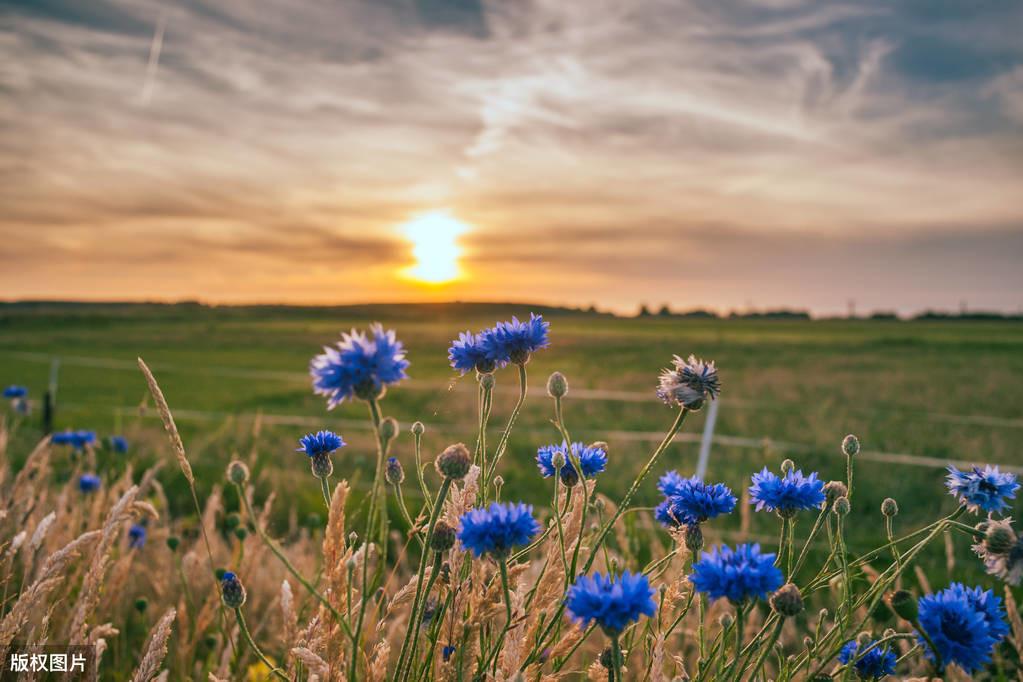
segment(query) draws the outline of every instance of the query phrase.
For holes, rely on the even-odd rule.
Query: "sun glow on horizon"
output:
[[[432,212],[418,217],[403,225],[401,229],[404,235],[412,243],[412,255],[417,260],[415,264],[403,270],[403,275],[420,282],[430,284],[443,284],[457,279],[462,275],[458,262],[462,250],[458,243],[458,237],[470,231],[471,226],[452,217],[444,212]]]

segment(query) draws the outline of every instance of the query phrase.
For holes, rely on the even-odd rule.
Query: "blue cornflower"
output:
[[[301,447],[296,451],[303,452],[310,457],[314,457],[318,455],[329,454],[346,445],[341,436],[328,430],[322,430],[318,432],[307,434],[300,439],[299,443]]]
[[[723,484],[706,484],[696,476],[684,478],[675,471],[670,471],[660,478],[658,488],[665,495],[665,499],[655,510],[655,517],[663,524],[670,527],[698,524],[723,514],[731,513],[734,509],[737,501],[731,490]]]
[[[967,588],[960,583],[952,583],[949,587],[935,594],[921,597],[918,603],[920,628],[929,636],[940,656],[943,664],[954,662],[968,672],[973,672],[989,662],[994,648],[1009,632],[1000,598],[994,595],[991,590],[983,590],[979,587]],[[929,658],[934,659],[934,654],[922,635],[918,640]]]
[[[864,655],[857,660],[860,651],[868,649],[876,643],[872,640],[862,647],[853,639],[844,645],[839,654],[839,659],[844,665],[854,661],[853,665],[858,677],[864,680],[878,680],[886,676],[895,674],[895,670],[897,662],[897,656],[885,646],[879,646],[871,649]]]
[[[8,399],[25,398],[28,394],[28,390],[26,387],[18,385],[9,385],[3,389],[3,397]]]
[[[982,471],[978,466],[966,473],[949,464],[946,484],[951,495],[956,498],[972,512],[1000,512],[1010,506],[1005,500],[1014,498],[1019,485],[1014,474],[1000,472],[998,468],[987,465]]]
[[[109,442],[113,451],[118,453],[123,454],[128,452],[129,446],[127,439],[122,436],[116,435],[110,437]]]
[[[506,557],[513,547],[528,544],[533,536],[541,530],[540,526],[532,515],[532,506],[521,503],[514,504],[508,503],[504,504],[495,502],[486,509],[473,509],[460,516],[460,527],[457,537],[465,548],[471,550],[476,557],[489,553],[501,558]]]
[[[145,526],[138,524],[133,524],[130,528],[128,533],[129,539],[129,547],[139,549],[145,545],[147,533]]]
[[[553,462],[554,455],[559,452],[563,454],[565,462],[560,471],[560,477],[565,484],[571,486],[578,482],[578,473],[569,459],[568,452],[568,447],[564,442],[560,445],[553,444],[542,446],[538,449],[536,458],[538,467],[544,478],[549,478],[555,474],[555,468]],[[573,442],[571,446],[571,456],[579,460],[580,468],[584,477],[589,478],[605,470],[607,459],[606,452],[601,448],[593,446],[588,446],[581,442]]]
[[[316,356],[310,361],[310,374],[313,380],[314,393],[328,397],[328,408],[332,409],[345,400],[354,397],[369,399],[379,397],[385,388],[407,378],[406,370],[409,365],[402,342],[397,341],[393,331],[384,329],[380,324],[373,324],[369,335],[355,330],[342,335],[342,340],[333,347],[324,347],[324,353]]]
[[[569,590],[565,602],[570,617],[582,627],[586,627],[591,621],[595,621],[608,636],[615,636],[621,633],[627,625],[639,620],[640,615],[653,616],[657,608],[653,598],[654,593],[645,574],[634,574],[626,571],[614,578],[597,573],[592,576],[581,575]]]
[[[68,445],[77,450],[83,449],[86,445],[90,445],[95,442],[96,438],[95,432],[86,430],[70,431],[71,430],[52,434],[51,439],[51,443],[57,445]]]
[[[496,363],[488,359],[481,335],[467,331],[460,333],[458,340],[453,341],[449,349],[448,356],[451,367],[463,375],[475,369],[483,373],[491,373],[496,367]]]
[[[511,321],[499,322],[493,327],[480,333],[480,344],[484,350],[487,359],[502,367],[509,363],[523,364],[528,361],[531,354],[549,345],[548,335],[549,323],[544,321],[541,315],[531,313],[528,321],[522,322],[513,316]]]
[[[99,476],[91,473],[81,474],[78,480],[78,486],[81,493],[89,493],[98,489],[101,485],[101,480]]]
[[[756,506],[756,510],[777,511],[782,517],[792,517],[797,511],[818,508],[825,500],[824,485],[815,472],[806,477],[801,470],[790,470],[781,478],[771,472],[766,467],[760,472],[752,476],[752,485],[749,489],[751,500]]]
[[[782,572],[774,565],[776,555],[772,553],[761,554],[759,544],[743,544],[737,546],[734,550],[724,545],[715,548],[709,553],[703,552],[700,559],[693,567],[693,574],[688,577],[697,590],[707,594],[713,599],[726,598],[736,604],[750,599],[763,598],[783,584]]]
[[[660,375],[657,395],[665,404],[682,406],[691,410],[700,410],[707,398],[716,399],[720,392],[720,382],[714,362],[706,362],[691,355],[685,360],[675,354],[670,368],[665,368]]]
[[[442,648],[442,657],[444,662],[448,662],[456,650],[455,646],[447,645]]]

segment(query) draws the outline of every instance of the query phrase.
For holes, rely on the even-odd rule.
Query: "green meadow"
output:
[[[0,306],[0,384],[24,383],[38,401],[57,362],[56,428],[89,428],[103,436],[122,432],[133,444],[128,457],[101,452],[100,466],[116,470],[132,464],[136,471],[162,460],[162,479],[175,509],[187,515],[189,501],[135,362],[140,355],[152,368],[173,410],[203,491],[220,484],[230,457],[252,458],[259,492],[278,491],[280,524],[293,507],[304,523],[315,524],[320,494],[305,457],[295,452],[300,435],[325,427],[342,433],[349,444],[336,458],[335,474],[352,480],[357,491],[366,483],[373,452],[364,405],[347,403],[328,413],[323,399],[311,393],[305,369],[310,358],[342,331],[378,320],[397,331],[409,354],[411,379],[388,393],[382,405],[403,427],[395,452],[411,475],[413,445],[407,427],[418,419],[426,424],[425,461],[451,441],[475,442],[477,390],[472,376],[458,378],[447,365],[447,347],[458,332],[538,309],[551,323],[551,346],[528,363],[529,394],[499,471],[505,482],[500,496],[547,504],[553,488],[537,474],[535,447],[555,440],[551,402],[543,389],[549,373],[560,369],[571,384],[564,414],[573,439],[609,443],[609,466],[597,488],[613,500],[624,491],[675,415],[653,396],[658,372],[677,353],[715,360],[724,384],[707,478],[728,483],[738,495],[752,472],[791,457],[803,470],[818,470],[825,479],[844,477],[843,435],[857,433],[865,450],[856,463],[850,530],[853,551],[882,543],[881,500],[891,495],[901,506],[896,528],[910,529],[954,507],[942,484],[944,461],[1020,465],[1019,444],[1023,431],[1023,323],[998,321],[782,320],[632,318],[513,305],[469,304],[308,308],[50,304]],[[673,467],[688,476],[696,464],[706,410],[690,419],[655,474]],[[736,514],[709,529],[776,542],[777,520],[762,514]],[[496,440],[519,391],[515,370],[500,371],[489,437]],[[41,435],[38,404],[31,417],[16,424],[9,451],[16,462]],[[978,565],[955,567],[940,546],[923,560],[928,571],[978,570]],[[641,503],[657,504],[654,477],[644,484]],[[628,523],[650,524],[648,515],[627,515]]]

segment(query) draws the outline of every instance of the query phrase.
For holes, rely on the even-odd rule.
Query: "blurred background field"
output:
[[[55,427],[94,429],[102,436],[123,432],[133,445],[128,458],[138,469],[170,453],[134,359],[140,355],[152,367],[174,412],[203,491],[222,480],[225,463],[235,454],[256,459],[254,471],[260,493],[277,490],[279,523],[290,513],[312,525],[322,502],[304,456],[294,452],[301,434],[326,427],[341,432],[350,444],[336,456],[334,475],[365,482],[373,454],[364,405],[347,403],[328,413],[324,400],[312,394],[306,372],[308,360],[342,331],[378,320],[395,329],[409,352],[411,379],[387,394],[383,408],[404,427],[395,452],[410,471],[413,445],[407,427],[416,419],[426,423],[425,461],[449,442],[475,440],[475,382],[471,376],[458,379],[447,365],[446,349],[457,333],[537,309],[550,320],[552,345],[528,364],[530,392],[500,471],[506,482],[501,496],[545,504],[551,493],[535,467],[535,447],[556,440],[544,384],[550,371],[562,370],[571,382],[565,415],[573,439],[608,442],[611,463],[598,488],[613,498],[623,492],[674,415],[653,396],[657,373],[677,353],[716,360],[724,384],[707,479],[726,482],[739,494],[752,472],[790,457],[804,470],[818,470],[825,480],[845,475],[839,445],[846,432],[858,434],[865,450],[857,465],[850,530],[853,552],[882,543],[881,499],[892,495],[900,504],[899,528],[909,529],[954,506],[943,486],[943,462],[988,462],[1020,468],[1023,324],[1011,321],[769,320],[674,318],[624,318],[566,310],[509,305],[457,304],[309,308],[51,304],[0,307],[0,383],[25,384],[37,402],[46,389],[54,359],[59,363]],[[694,471],[705,414],[692,418],[655,473],[674,468],[687,475]],[[742,513],[711,529],[775,542],[776,519]],[[497,438],[518,391],[514,371],[499,372],[491,438]],[[38,403],[31,417],[16,425],[9,451],[16,462],[41,435]],[[167,465],[161,476],[178,511],[187,515],[189,499],[176,468]],[[955,567],[939,546],[922,561],[927,571],[977,571],[978,565]],[[100,465],[119,471],[125,456],[103,453]],[[653,477],[643,487],[640,503],[658,502]]]

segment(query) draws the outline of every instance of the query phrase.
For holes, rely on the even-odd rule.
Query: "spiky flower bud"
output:
[[[607,670],[611,670],[613,666],[613,652],[610,647],[606,647],[602,652],[599,659],[601,666]]]
[[[553,398],[560,398],[566,396],[568,389],[568,385],[566,377],[560,371],[555,371],[549,376],[547,384],[547,391],[549,396]]]
[[[849,434],[842,440],[842,449],[843,453],[850,457],[857,455],[860,450],[860,444],[858,439],[855,435]]]
[[[787,583],[774,592],[771,596],[769,602],[773,610],[783,617],[790,617],[800,614],[804,609],[804,605],[802,596],[800,591],[796,585],[792,583]]]
[[[405,475],[400,461],[395,457],[389,457],[386,462],[385,473],[385,477],[388,482],[393,485],[400,485],[404,480]]]
[[[437,552],[443,552],[449,550],[454,546],[456,538],[456,530],[444,521],[440,520],[436,522],[430,544],[431,549]]]
[[[221,581],[221,591],[223,603],[229,608],[239,608],[246,602],[246,592],[241,582],[235,573],[228,571],[223,574]]]
[[[244,526],[240,526],[234,529],[234,534],[236,538],[240,541],[244,541],[248,536],[248,529]]]
[[[416,436],[422,436],[425,432],[425,425],[421,421],[417,421],[412,424],[411,428],[411,432]]]
[[[884,499],[881,505],[881,511],[884,516],[889,517],[895,517],[899,512],[899,508],[895,499],[889,497]]]
[[[809,636],[804,636],[803,641],[804,648],[808,650],[812,650],[814,642],[813,638]]]
[[[787,474],[795,470],[795,464],[793,460],[786,458],[781,464],[780,469],[783,474]]]
[[[734,616],[729,612],[724,612],[719,618],[719,623],[722,628],[725,629],[729,628],[734,622]]]
[[[333,464],[329,452],[319,452],[309,457],[313,474],[318,478],[327,478],[333,473]]]
[[[245,484],[249,479],[249,469],[244,463],[238,460],[234,460],[227,466],[227,477],[233,484],[241,486]]]
[[[460,442],[449,446],[435,459],[435,466],[437,470],[443,477],[454,480],[460,480],[464,478],[469,471],[472,463],[472,458],[466,446]]]
[[[565,453],[559,450],[552,455],[551,460],[551,465],[555,471],[559,471],[565,467],[566,462],[566,458]]]
[[[230,512],[225,518],[225,526],[228,530],[232,530],[240,525],[241,521],[240,515],[236,512]]]
[[[134,605],[135,609],[140,613],[144,613],[148,607],[148,602],[146,598],[142,597],[136,599]]]
[[[685,546],[694,555],[703,549],[704,545],[704,538],[700,524],[685,524],[683,533]]]
[[[383,439],[389,441],[397,436],[399,429],[399,423],[392,417],[387,417],[380,423],[380,433]]]
[[[353,545],[357,542],[358,538],[358,533],[355,531],[351,531],[348,536],[348,541],[349,545]]]
[[[166,538],[166,545],[172,552],[176,552],[176,551],[180,545],[180,537],[172,535]]]
[[[345,566],[347,573],[352,574],[355,570],[357,566],[357,563],[354,557],[350,557],[345,561]]]
[[[1007,521],[997,521],[988,523],[983,543],[985,550],[990,554],[997,555],[1008,554],[1016,544],[1017,540],[1016,535]]]
[[[496,379],[492,373],[486,373],[480,375],[479,382],[482,388],[487,391],[492,391],[495,385]]]
[[[843,496],[836,499],[834,505],[834,512],[840,516],[844,516],[850,513],[851,509],[850,503],[847,497]]]
[[[918,602],[908,590],[897,590],[889,595],[889,604],[893,611],[902,618],[912,623],[917,621],[918,615]]]
[[[505,482],[501,475],[496,475],[493,480],[493,484],[499,496],[502,487]]]
[[[824,485],[824,490],[826,498],[826,504],[829,506],[833,506],[834,502],[840,497],[846,497],[848,493],[848,488],[844,482],[833,480]]]

